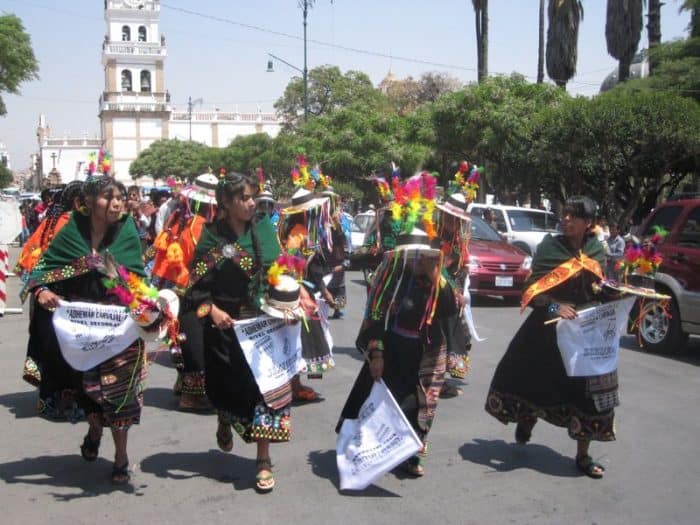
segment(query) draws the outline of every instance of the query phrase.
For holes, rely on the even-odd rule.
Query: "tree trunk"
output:
[[[544,0],[540,0],[539,5],[539,20],[538,51],[537,78],[537,83],[540,84],[544,82],[544,60],[545,54],[544,37],[545,4]]]
[[[476,31],[477,49],[477,60],[478,82],[481,83],[488,75],[488,0],[482,0],[474,2]]]
[[[482,33],[482,80],[488,77],[488,0],[482,0],[482,12],[481,10],[482,19],[481,23]]]
[[[631,63],[627,61],[619,60],[618,77],[618,82],[621,83],[626,81],[629,77],[630,73],[630,69]]]
[[[648,20],[647,25],[649,49],[650,53],[649,66],[649,75],[652,76],[656,65],[656,60],[653,59],[652,49],[661,43],[661,6],[665,4],[659,0],[648,0]]]

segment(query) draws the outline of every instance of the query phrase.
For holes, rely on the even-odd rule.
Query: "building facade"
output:
[[[160,0],[105,0],[105,21],[108,29],[103,43],[102,64],[104,71],[105,89],[100,99],[100,115],[102,137],[105,147],[112,153],[112,166],[117,179],[131,181],[129,167],[138,154],[159,139],[193,140],[213,147],[225,147],[237,136],[264,132],[275,137],[282,125],[274,113],[249,113],[210,111],[172,111],[165,78],[165,66],[167,52],[165,36],[159,31]]]

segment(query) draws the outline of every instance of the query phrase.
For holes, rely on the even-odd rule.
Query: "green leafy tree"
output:
[[[538,175],[533,168],[535,162],[529,147],[534,129],[532,116],[545,107],[557,103],[568,96],[566,92],[550,85],[528,83],[522,75],[498,76],[490,77],[480,84],[472,84],[459,91],[442,96],[430,109],[434,137],[432,143],[436,157],[444,161],[464,159],[487,167],[482,180],[483,191],[494,193],[501,202],[527,201],[538,198]]]
[[[578,36],[580,22],[583,18],[583,6],[580,0],[549,0],[548,7],[548,18],[549,22],[547,34],[546,55],[546,66],[548,75],[559,87],[565,87],[569,80],[574,76],[576,71]]]
[[[310,70],[308,74],[308,100],[310,117],[316,117],[330,113],[336,110],[361,101],[374,102],[379,103],[382,99],[381,94],[373,85],[367,74],[357,71],[349,71],[343,74],[337,66],[321,66]],[[287,86],[282,97],[275,102],[274,106],[278,113],[284,120],[288,129],[296,129],[303,121],[304,108],[303,79],[295,76]]]
[[[3,164],[0,163],[0,188],[4,188],[12,184],[13,180],[13,176],[11,171]]]
[[[666,92],[627,92],[620,90],[613,90],[590,100],[581,98],[565,101],[557,107],[540,113],[537,124],[540,131],[534,141],[533,150],[539,159],[539,170],[544,187],[550,194],[562,199],[574,193],[583,193],[595,198],[610,218],[625,226],[631,218],[635,223],[640,221],[662,197],[672,193],[689,173],[697,172],[700,162],[700,105],[690,99]]]
[[[609,54],[619,61],[618,82],[624,82],[629,78],[631,62],[636,52],[640,40],[643,23],[643,0],[608,0],[605,31],[607,47]]]
[[[415,110],[422,104],[429,102],[433,102],[446,93],[455,91],[463,86],[459,80],[446,74],[430,72],[423,74],[417,81],[411,77],[401,80],[394,80],[386,83],[384,87],[390,107],[394,108],[400,115],[406,115]]]
[[[684,96],[691,97],[700,103],[700,0],[685,0],[682,9],[691,11],[690,35],[686,39],[655,45],[650,51],[650,62],[653,66],[653,75],[649,77],[640,79],[634,79],[617,86],[615,89],[628,91],[649,90],[660,90],[671,91]]]
[[[332,177],[334,183],[351,185],[360,190],[373,194],[369,180],[370,175],[377,172],[388,173],[392,161],[400,165],[404,174],[411,174],[423,165],[430,154],[430,146],[412,142],[408,137],[405,118],[392,111],[375,111],[371,105],[359,103],[310,121],[299,133],[297,146],[305,150],[310,163],[319,163],[324,173]]]
[[[32,47],[29,35],[25,32],[22,22],[17,16],[10,14],[0,16],[0,93],[7,93],[18,94],[20,84],[25,81],[29,81],[38,78],[38,65]],[[7,114],[7,109],[3,100],[0,95],[0,116]]]
[[[153,143],[136,158],[130,165],[130,172],[134,178],[141,176],[150,176],[156,179],[162,179],[171,176],[191,180],[200,174],[206,172],[212,166],[212,162],[215,158],[211,149],[205,145],[195,142],[173,139],[171,140],[160,140]]]

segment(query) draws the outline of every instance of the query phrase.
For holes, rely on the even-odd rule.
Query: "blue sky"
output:
[[[237,0],[164,0],[161,9],[161,30],[167,38],[168,56],[165,65],[165,80],[174,107],[184,109],[188,97],[204,99],[201,109],[211,109],[253,111],[259,106],[268,111],[297,71],[277,62],[274,73],[266,73],[267,53],[274,54],[301,68],[303,64],[302,13],[296,0],[267,0],[256,2]],[[308,68],[331,63],[345,71],[353,69],[367,73],[376,85],[390,70],[399,78],[435,71],[448,73],[464,82],[476,80],[476,50],[472,1],[466,0],[317,0],[308,17]],[[40,80],[22,85],[21,96],[3,95],[9,114],[0,118],[0,140],[8,148],[14,170],[28,167],[30,154],[37,151],[36,128],[40,112],[46,115],[54,136],[99,134],[98,99],[104,87],[101,60],[101,44],[106,31],[102,0],[0,0],[0,11],[18,14],[30,36],[40,67]],[[519,72],[534,80],[536,75],[538,2],[534,0],[498,0],[490,2],[489,41],[489,68],[490,74]],[[616,61],[607,54],[604,33],[606,0],[584,0],[584,19],[580,28],[577,74],[567,87],[569,92],[584,95],[596,94],[605,76],[616,67]],[[690,14],[677,12],[681,0],[668,0],[662,10],[662,37],[664,41],[685,36]],[[227,22],[185,13],[178,9],[192,10]],[[375,56],[334,46],[364,50],[385,56]],[[643,31],[641,46],[646,47],[647,35]]]

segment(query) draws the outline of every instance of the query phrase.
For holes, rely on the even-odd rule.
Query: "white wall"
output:
[[[132,118],[115,118],[112,120],[113,124],[113,137],[136,137],[136,120]]]
[[[48,146],[42,148],[42,163],[41,170],[43,178],[47,176],[53,167],[52,153],[56,153],[56,168],[61,175],[62,184],[75,180],[85,180],[86,176],[85,170],[87,169],[90,153],[94,153],[97,159],[99,148],[88,146],[83,147],[75,146],[66,147],[60,146]]]
[[[162,120],[158,119],[140,119],[140,136],[142,140],[142,149],[146,148],[143,146],[144,138],[149,138],[162,139]]]

